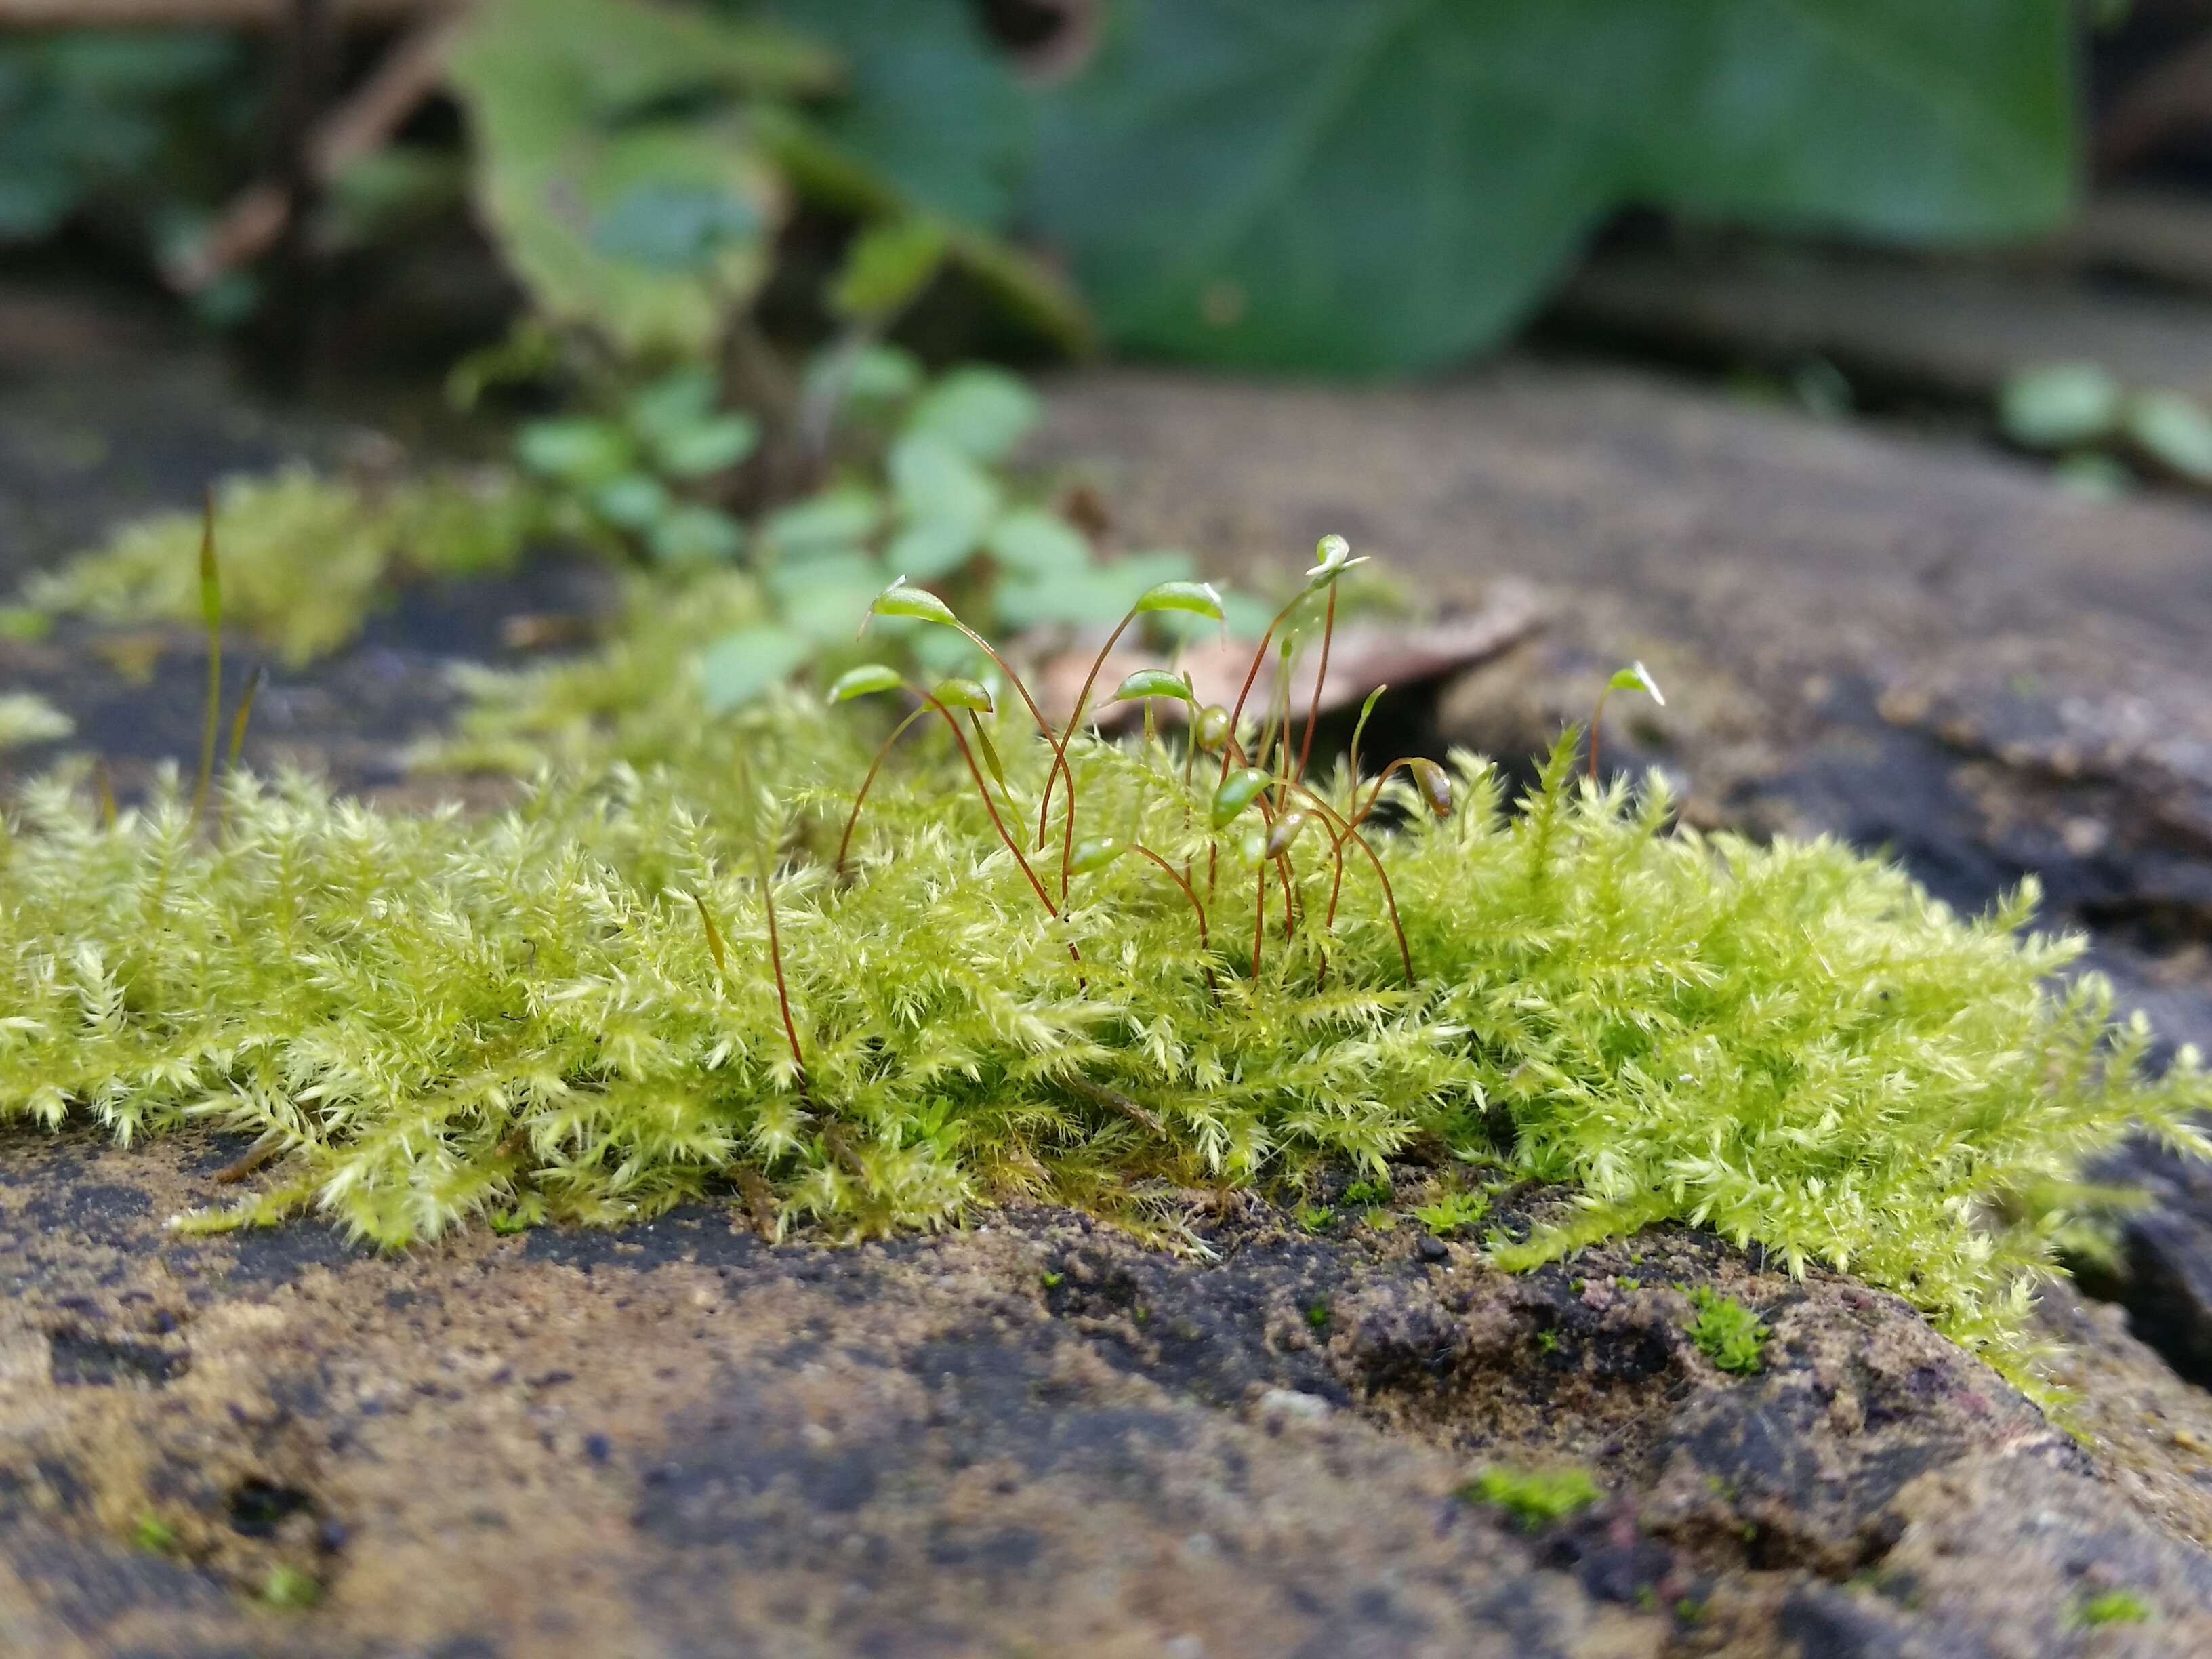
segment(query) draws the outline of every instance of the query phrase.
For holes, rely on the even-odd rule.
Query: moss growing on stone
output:
[[[399,581],[411,575],[461,576],[511,568],[540,510],[530,493],[503,477],[446,477],[371,489],[296,467],[267,477],[230,479],[216,496],[216,528],[222,550],[226,619],[295,666],[351,640]],[[198,623],[201,612],[194,556],[202,535],[202,515],[197,511],[153,515],[126,526],[107,544],[28,581],[24,606],[33,615],[79,615],[112,623]]]
[[[1516,1267],[1668,1218],[1762,1244],[1794,1269],[1821,1261],[1901,1291],[1960,1340],[2011,1355],[2029,1279],[2049,1267],[2083,1160],[2137,1126],[2202,1151],[2186,1115],[2208,1098],[2192,1055],[2151,1079],[2141,1020],[2114,1027],[2101,980],[2053,987],[2079,945],[2025,932],[2033,890],[1976,920],[1954,915],[1897,868],[1827,840],[1756,844],[1673,828],[1664,787],[1598,790],[1577,778],[1571,733],[1510,811],[1498,773],[1471,755],[1385,787],[1372,866],[1335,833],[1373,789],[1345,772],[1309,779],[1318,827],[1302,838],[1214,826],[1212,771],[1167,743],[1075,738],[1066,758],[1085,823],[1158,855],[1097,862],[1093,838],[1060,883],[1061,836],[1018,831],[1031,882],[993,815],[1034,830],[1056,753],[1019,709],[973,714],[994,777],[966,768],[933,720],[877,779],[842,881],[831,856],[881,726],[787,696],[712,719],[685,661],[756,601],[735,575],[639,614],[604,653],[524,678],[486,678],[453,757],[550,769],[506,814],[396,816],[333,797],[303,778],[233,775],[198,830],[174,790],[109,823],[61,779],[29,788],[0,847],[0,1118],[94,1119],[122,1139],[198,1119],[252,1135],[272,1160],[265,1191],[187,1222],[204,1228],[321,1212],[355,1235],[397,1247],[469,1220],[621,1222],[733,1187],[755,1225],[817,1224],[837,1237],[952,1224],[984,1201],[1051,1197],[1172,1231],[1190,1190],[1240,1182],[1310,1194],[1343,1176],[1387,1200],[1392,1160],[1456,1153],[1573,1190],[1578,1213],[1492,1250]]]
[[[1689,1291],[1696,1313],[1686,1329],[1695,1346],[1720,1370],[1752,1375],[1762,1370],[1764,1345],[1771,1331],[1756,1316],[1734,1297],[1699,1286]]]
[[[1571,1516],[1596,1502],[1602,1494],[1588,1473],[1576,1467],[1534,1470],[1489,1468],[1460,1492],[1465,1501],[1482,1503],[1507,1511],[1525,1530],[1533,1532]]]

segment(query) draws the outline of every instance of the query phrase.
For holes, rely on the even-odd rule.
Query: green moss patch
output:
[[[302,778],[231,777],[197,828],[177,792],[107,823],[66,777],[27,790],[0,844],[0,1117],[94,1118],[123,1139],[198,1120],[251,1134],[271,1158],[265,1191],[187,1219],[201,1228],[319,1212],[354,1234],[398,1247],[470,1220],[623,1222],[705,1192],[734,1192],[760,1225],[817,1224],[839,1237],[951,1224],[982,1202],[1049,1197],[1171,1230],[1190,1188],[1232,1182],[1306,1194],[1346,1171],[1387,1195],[1392,1160],[1458,1154],[1576,1191],[1577,1214],[1492,1251],[1516,1267],[1668,1218],[1762,1244],[1794,1270],[1820,1261],[1901,1291],[1960,1340],[2008,1352],[2030,1279],[2048,1267],[2082,1161],[2139,1125],[2201,1150],[2185,1115],[2207,1099],[2192,1056],[2149,1079],[2141,1020],[2113,1026],[2102,981],[2053,985],[2079,945],[2027,932],[2032,890],[1984,918],[1956,916],[1893,866],[1827,840],[1753,842],[1673,828],[1665,789],[1598,791],[1577,777],[1571,736],[1517,804],[1486,761],[1452,757],[1453,815],[1431,817],[1445,773],[1389,786],[1373,864],[1327,831],[1360,797],[1346,773],[1311,779],[1320,822],[1270,854],[1246,818],[1214,828],[1214,758],[1167,741],[1076,739],[1067,752],[1084,835],[1060,894],[1061,821],[1035,835],[1053,754],[1012,696],[965,725],[995,775],[985,793],[934,718],[905,738],[870,793],[842,879],[832,855],[883,723],[784,696],[711,719],[685,653],[745,612],[749,588],[732,576],[642,616],[599,657],[519,679],[479,681],[480,710],[451,755],[511,765],[551,761],[525,803],[497,817],[396,816],[332,797]],[[1101,854],[1102,832],[1158,860]]]

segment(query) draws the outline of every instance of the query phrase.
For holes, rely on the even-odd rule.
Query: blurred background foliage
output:
[[[588,328],[627,356],[702,354],[781,278],[811,276],[842,311],[883,323],[943,269],[972,285],[1036,341],[1271,369],[1369,374],[1431,368],[1504,338],[1607,216],[1631,204],[1729,222],[1931,243],[2033,232],[2063,215],[2075,179],[2074,8],[2056,0],[477,0],[442,57],[441,81],[462,123],[422,118],[332,177],[325,211],[353,235],[462,180],[436,157],[462,149],[478,215],[545,319]],[[0,240],[21,244],[89,225],[175,270],[240,185],[270,168],[270,40],[175,29],[0,35]],[[844,273],[822,270],[811,215],[869,230]]]
[[[1243,369],[1369,377],[1443,368],[1510,339],[1610,220],[1649,209],[1698,223],[1924,246],[2028,235],[2063,219],[2076,187],[2082,18],[2070,0],[116,0],[112,8],[167,27],[0,29],[0,251],[151,275],[212,323],[307,361],[315,319],[374,309],[375,270],[413,267],[428,298],[395,333],[438,358],[450,401],[500,433],[501,462],[393,487],[299,474],[232,483],[219,503],[244,626],[290,663],[339,646],[410,577],[503,568],[544,538],[623,558],[664,597],[723,628],[690,659],[709,709],[733,708],[793,673],[833,667],[867,598],[896,577],[930,584],[988,630],[1060,639],[1199,564],[1185,550],[1121,546],[1080,480],[1030,476],[1015,459],[1041,406],[1010,367],[1109,351]],[[35,629],[56,614],[189,621],[195,520],[184,514],[126,530],[106,550],[27,589],[7,625]],[[2069,414],[2064,380],[2014,400],[2085,470],[2178,454],[2212,473],[2212,436],[2182,429],[2169,406],[2113,391],[2101,421]],[[902,647],[933,672],[984,672],[957,636],[925,629]],[[1232,629],[1264,627],[1265,596],[1230,594]],[[306,526],[323,564],[302,569]]]

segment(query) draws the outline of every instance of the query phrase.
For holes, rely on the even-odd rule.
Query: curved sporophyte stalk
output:
[[[1186,897],[1196,920],[1203,971],[1210,991],[1218,997],[1219,988],[1208,958],[1211,951],[1206,912],[1187,879],[1159,853],[1139,842],[1107,836],[1086,841],[1077,847],[1068,868],[1073,875],[1091,874],[1104,869],[1127,854],[1134,853],[1158,867]]]
[[[1066,722],[1054,744],[1053,761],[1040,805],[1036,845],[1042,848],[1047,835],[1054,783],[1065,776],[1069,797],[1065,811],[1062,897],[1066,896],[1066,869],[1073,848],[1077,806],[1074,781],[1066,758],[1066,749],[1081,725],[1098,677],[1115,643],[1140,615],[1171,611],[1198,615],[1225,627],[1225,613],[1218,592],[1209,583],[1170,581],[1155,585],[1141,594],[1113,629],[1093,661]],[[1173,690],[1158,695],[1179,695]]]
[[[886,690],[902,688],[919,701],[922,710],[933,710],[942,717],[963,757],[994,827],[1050,918],[1058,921],[1060,912],[1006,825],[988,781],[951,708],[981,713],[996,712],[988,690],[973,680],[949,678],[927,692],[886,665],[871,664],[851,670],[831,686],[827,698],[832,704]],[[879,751],[848,819],[839,857],[841,869],[862,801],[890,744],[915,717],[909,714]],[[1080,969],[1081,956],[1072,939],[1066,948]]]
[[[1051,742],[1054,733],[1025,683],[987,639],[960,619],[947,604],[933,593],[912,586],[902,574],[878,595],[864,616],[856,639],[865,635],[870,620],[879,616],[918,620],[952,629],[973,643],[1007,678],[1023,701],[1041,736]]]
[[[222,599],[216,540],[214,491],[210,485],[204,494],[203,504],[203,532],[198,552],[198,588],[201,617],[208,640],[209,660],[199,765],[190,808],[190,819],[196,825],[203,813],[214,773],[220,726],[222,693]]]
[[[1350,556],[1349,544],[1340,535],[1325,535],[1316,544],[1317,562],[1306,572],[1307,582],[1274,615],[1260,640],[1235,703],[1229,708],[1224,743],[1220,781],[1225,781],[1231,766],[1235,738],[1244,706],[1277,631],[1299,605],[1323,587],[1330,588],[1345,571],[1367,561]],[[1215,859],[1209,854],[1209,885],[1212,879]]]
[[[1641,660],[1614,672],[1601,688],[1594,708],[1588,737],[1588,777],[1592,785],[1599,781],[1599,748],[1600,726],[1608,697],[1614,690],[1639,691],[1650,696],[1656,705],[1664,708],[1666,698]]]

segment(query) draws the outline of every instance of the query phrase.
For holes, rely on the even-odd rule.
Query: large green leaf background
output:
[[[1838,227],[1903,240],[1947,240],[2032,232],[2063,214],[2073,179],[2070,37],[2066,0],[1119,0],[1097,58],[1078,80],[1042,94],[1030,202],[1037,229],[1068,254],[1113,338],[1134,349],[1251,367],[1374,374],[1433,365],[1498,339],[1528,312],[1605,214],[1635,202],[1762,222]]]

